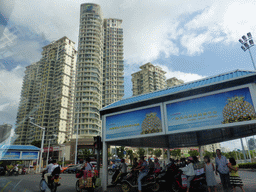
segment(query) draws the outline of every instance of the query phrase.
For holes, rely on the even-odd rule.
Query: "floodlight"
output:
[[[248,38],[251,39],[252,37],[251,33],[249,33],[251,32],[247,33]]]
[[[243,45],[247,48],[249,48],[249,47],[248,43],[246,43]]]
[[[253,40],[251,40],[253,39],[249,40],[250,45],[253,46],[254,44]]]
[[[240,47],[245,51],[246,51],[246,48],[243,46]]]
[[[247,37],[245,36],[246,35],[242,36],[242,39],[245,41],[247,41]]]
[[[239,41],[241,44],[245,44],[244,43],[242,39],[239,39]]]

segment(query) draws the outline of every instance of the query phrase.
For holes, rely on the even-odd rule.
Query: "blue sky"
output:
[[[125,98],[132,95],[131,73],[139,70],[139,66],[148,62],[161,66],[167,73],[165,77],[169,78],[174,76],[187,82],[237,69],[254,70],[248,52],[244,53],[241,49],[238,40],[243,35],[249,32],[256,36],[255,14],[256,3],[252,0],[245,1],[235,0],[210,0],[206,1],[196,0],[185,1],[151,0],[91,0],[101,6],[105,18],[119,18],[123,20],[124,38],[125,82]],[[78,44],[79,15],[80,5],[86,1],[54,0],[36,1],[26,0],[2,0],[0,10],[0,45],[0,124],[4,122],[14,124],[16,120],[16,116],[25,67],[40,59],[42,47],[50,42],[66,36]],[[252,55],[256,55],[255,47],[252,47]],[[11,29],[16,26],[16,31]]]

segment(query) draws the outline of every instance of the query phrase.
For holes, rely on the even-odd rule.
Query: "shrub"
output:
[[[256,168],[256,163],[241,163],[243,164],[238,164],[239,166],[239,168],[246,168],[244,169],[248,168],[246,169],[251,168]]]

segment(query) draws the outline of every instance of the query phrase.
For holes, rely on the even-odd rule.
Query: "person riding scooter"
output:
[[[44,178],[47,184],[48,184],[48,177],[50,177],[52,172],[53,162],[51,159],[48,161],[48,164],[45,170],[42,171],[43,175],[44,173]]]
[[[138,178],[138,191],[141,192],[142,188],[141,180],[148,174],[148,168],[147,163],[144,159],[144,157],[141,157],[140,160],[139,164],[135,170],[140,170],[140,172]]]

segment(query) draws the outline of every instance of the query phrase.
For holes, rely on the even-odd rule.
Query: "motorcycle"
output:
[[[139,173],[136,171],[132,171],[126,175],[122,181],[121,187],[123,192],[130,192],[132,188],[137,188],[138,186],[137,180]],[[148,174],[150,175],[146,175],[142,180],[142,187],[145,187],[152,190],[154,192],[155,192],[159,191],[160,187],[159,183],[156,181],[156,177],[155,174]]]
[[[26,170],[27,169],[23,168],[21,174],[24,175],[26,174]]]
[[[109,175],[113,175],[116,171],[118,168],[118,166],[109,166],[108,169],[108,173]]]
[[[116,169],[116,170],[113,176],[112,177],[112,182],[111,182],[113,185],[122,184],[122,182],[123,178],[129,173],[123,173],[120,175],[119,176],[120,172],[120,168]]]
[[[9,169],[8,171],[7,169],[7,175],[10,176],[14,176],[12,175],[18,176],[19,174],[19,172],[13,169]]]
[[[196,192],[201,191],[207,191],[206,177],[204,172],[203,174],[199,175],[196,175],[192,181],[191,181],[190,185],[190,189],[196,191]],[[173,192],[179,192],[183,190],[184,190],[188,189],[182,185],[182,179],[181,174],[182,176],[182,172],[180,169],[178,173],[175,177],[173,182],[172,183],[171,188]]]
[[[165,189],[169,188],[169,184],[173,182],[174,181],[174,177],[178,172],[179,171],[177,166],[173,163],[175,162],[170,162],[172,163],[167,164],[164,170],[161,171],[158,175],[156,179],[157,179],[157,181],[161,186],[161,188],[165,188]]]
[[[57,187],[60,186],[59,181],[61,178],[60,179],[59,174],[55,174],[50,176],[48,176],[48,183],[46,183],[44,176],[45,172],[43,172],[39,187],[41,192],[45,192],[46,189],[45,188],[47,187],[43,186],[46,184],[51,191],[51,192],[55,192],[57,191]]]

